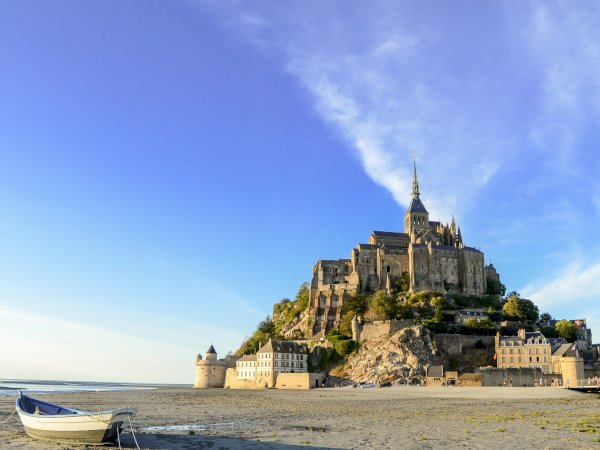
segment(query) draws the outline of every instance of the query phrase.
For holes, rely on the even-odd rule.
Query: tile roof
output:
[[[408,209],[409,212],[426,213],[427,213],[427,211],[424,205],[421,200],[417,197],[413,197],[409,206]]]
[[[360,250],[376,250],[377,248],[377,246],[372,244],[358,244],[359,251]]]
[[[371,234],[377,237],[400,238],[408,239],[409,238],[408,234],[400,232],[392,232],[380,231],[374,230]]]
[[[432,365],[428,367],[427,372],[427,377],[443,377],[443,366],[439,365],[440,366]]]
[[[266,353],[270,352],[281,353],[306,353],[307,349],[305,344],[301,344],[291,341],[284,341],[270,340],[257,351],[260,353]]]
[[[471,247],[470,247],[465,246],[461,248],[461,250],[466,251],[473,252],[482,253],[481,251],[475,248]]]
[[[560,346],[559,348],[552,353],[552,356],[562,357],[567,355],[570,351],[573,346],[574,345],[570,343],[566,343],[561,345]],[[575,353],[575,351],[572,352]]]

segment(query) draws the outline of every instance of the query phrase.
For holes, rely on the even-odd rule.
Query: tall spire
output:
[[[417,175],[416,166],[416,157],[414,153],[413,154],[413,166],[414,170],[413,179],[413,188],[412,192],[413,198],[419,199],[419,191]]]

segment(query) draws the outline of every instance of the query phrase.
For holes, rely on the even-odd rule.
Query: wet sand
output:
[[[292,450],[300,448],[371,449],[424,449],[447,448],[488,449],[523,448],[548,449],[583,449],[600,448],[600,397],[590,394],[582,394],[557,388],[460,388],[392,387],[364,389],[343,388],[296,391],[258,390],[254,391],[224,390],[162,389],[147,391],[100,392],[42,395],[37,396],[51,402],[88,410],[108,409],[120,406],[130,406],[140,409],[133,425],[142,449],[265,449]],[[5,449],[70,449],[97,448],[36,441],[26,436],[18,418],[14,417],[8,423],[0,425],[0,448]],[[14,408],[14,397],[0,397],[0,421],[5,420]],[[123,448],[135,448],[131,433],[123,433],[122,439]]]

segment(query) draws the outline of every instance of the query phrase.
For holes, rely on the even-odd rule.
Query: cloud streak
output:
[[[274,3],[200,1],[221,17],[228,26],[282,65],[310,95],[318,115],[354,150],[367,176],[390,192],[397,203],[404,206],[409,200],[412,152],[416,152],[423,197],[433,219],[447,220],[453,212],[459,220],[487,202],[500,205],[485,212],[499,216],[485,223],[490,227],[484,234],[499,242],[511,242],[504,259],[516,261],[527,252],[537,256],[540,268],[528,267],[529,277],[540,279],[523,289],[544,307],[562,307],[566,299],[585,298],[591,292],[598,293],[592,281],[600,275],[600,261],[593,261],[587,265],[562,264],[559,256],[576,254],[587,245],[590,209],[600,211],[599,176],[590,176],[590,168],[600,169],[592,148],[597,146],[600,117],[600,7],[597,2],[532,2],[524,6],[513,2],[475,3],[437,2],[405,3],[374,1],[365,9],[356,4],[311,2]],[[545,268],[542,255],[553,255]],[[538,273],[551,274],[555,278],[543,279]]]
[[[537,3],[526,9],[513,10],[501,3],[480,8],[470,7],[470,15],[460,14],[456,5],[436,4],[437,12],[434,16],[430,7],[377,1],[364,8],[333,3],[326,6],[309,2],[264,5],[252,2],[201,2],[219,12],[227,24],[260,49],[279,58],[284,66],[312,96],[317,113],[355,150],[366,173],[378,184],[388,189],[400,206],[409,201],[411,156],[414,151],[424,180],[422,189],[433,218],[448,218],[452,212],[460,214],[471,207],[481,189],[503,170],[510,170],[516,156],[524,151],[545,159],[541,182],[548,177],[548,172],[560,169],[572,151],[590,115],[597,119],[600,102],[600,57],[596,35],[598,21],[586,11],[589,4],[577,9],[573,5]],[[595,94],[588,97],[591,88]]]

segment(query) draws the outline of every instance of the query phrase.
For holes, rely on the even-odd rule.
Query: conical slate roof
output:
[[[217,353],[213,345],[211,345],[207,351],[206,353],[208,354],[210,353],[215,354]]]
[[[418,196],[413,196],[413,197],[410,204],[408,208],[408,212],[427,213],[427,210]]]

